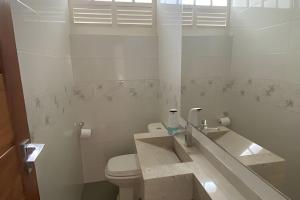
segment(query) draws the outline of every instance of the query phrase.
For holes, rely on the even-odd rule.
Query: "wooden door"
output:
[[[39,196],[35,169],[30,173],[26,172],[24,161],[24,152],[20,147],[20,143],[30,137],[28,127],[23,93],[16,48],[12,20],[10,4],[10,0],[0,0],[0,200],[38,200]]]

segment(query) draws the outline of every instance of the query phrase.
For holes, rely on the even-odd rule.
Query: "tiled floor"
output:
[[[82,196],[82,200],[116,200],[116,199],[118,192],[118,187],[106,181],[102,181],[100,182],[88,183],[84,185]]]

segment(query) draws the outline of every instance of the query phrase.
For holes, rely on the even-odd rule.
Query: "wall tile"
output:
[[[139,132],[146,132],[148,123],[159,121],[158,101],[157,96],[159,83],[158,78],[157,38],[152,36],[119,36],[71,35],[71,46],[73,69],[75,84],[73,89],[74,103],[76,110],[77,121],[84,121],[87,128],[92,128],[93,132],[92,138],[81,140],[82,156],[83,160],[84,182],[91,182],[105,179],[104,173],[106,164],[109,158],[115,156],[134,152],[133,134]],[[90,47],[87,51],[81,49]]]
[[[298,159],[295,159],[295,152],[299,152],[300,149],[291,148],[287,147],[296,145],[292,140],[297,140],[298,136],[294,134],[297,130],[297,126],[293,125],[295,118],[299,118],[299,97],[298,93],[299,85],[299,66],[299,40],[298,21],[299,1],[293,1],[293,5],[287,0],[283,0],[278,3],[279,8],[272,8],[272,1],[265,1],[269,8],[233,8],[231,17],[232,23],[233,42],[231,72],[235,81],[235,86],[229,90],[230,96],[230,115],[233,121],[233,128],[243,135],[276,153],[284,157],[287,161],[287,166],[286,183],[280,189],[292,198],[299,198],[299,193],[294,187],[297,172],[294,167],[299,165]],[[240,95],[243,90],[245,95]],[[250,79],[251,84],[248,84]]]
[[[181,35],[181,4],[168,4],[168,2],[161,1],[157,4],[158,20],[157,26],[158,34],[159,64],[159,78],[160,82],[159,91],[159,99],[161,120],[165,123],[167,122],[168,110],[172,108],[177,108],[180,112],[180,102],[181,80]]]
[[[69,200],[79,200],[81,197],[81,192],[83,184],[81,158],[79,142],[79,131],[77,127],[74,127],[74,108],[72,104],[72,96],[73,80],[72,65],[70,59],[69,46],[68,1],[54,1],[27,1],[28,5],[36,12],[32,12],[17,1],[12,1],[13,9],[13,17],[17,47],[21,73],[22,82],[24,91],[28,120],[32,141],[38,143],[44,143],[45,147],[36,163],[37,176],[41,199],[46,200],[60,199]],[[55,13],[52,15],[45,15],[45,11]]]

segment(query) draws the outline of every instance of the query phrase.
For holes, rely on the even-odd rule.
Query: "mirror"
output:
[[[293,199],[299,199],[300,193],[298,189],[299,170],[300,162],[298,158],[300,150],[300,137],[298,127],[300,116],[300,28],[299,1],[295,1],[293,5],[290,0],[266,1],[235,0],[225,3],[221,0],[211,1],[188,1],[183,1],[182,18],[182,76],[181,115],[186,120],[190,108],[197,107],[204,108],[199,114],[200,120],[207,120],[208,129],[204,130],[204,126],[199,127],[208,137],[259,176],[285,194]],[[220,128],[219,119],[227,116],[232,122]]]

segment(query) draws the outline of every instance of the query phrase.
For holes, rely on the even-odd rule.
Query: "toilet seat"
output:
[[[107,164],[106,171],[106,175],[113,177],[118,177],[122,178],[127,177],[133,177],[135,178],[141,176],[141,171],[138,162],[136,154],[129,154],[127,155],[123,155],[114,157],[109,160]]]
[[[138,164],[138,159],[136,154],[129,154],[127,155],[123,155],[114,157],[109,160],[106,166],[105,175],[108,181],[118,186],[119,188],[119,194],[120,200],[135,200],[140,198],[142,194],[142,175],[139,163]],[[157,133],[159,130],[159,133],[167,133],[167,131],[161,123],[156,123],[148,125],[149,132]]]

